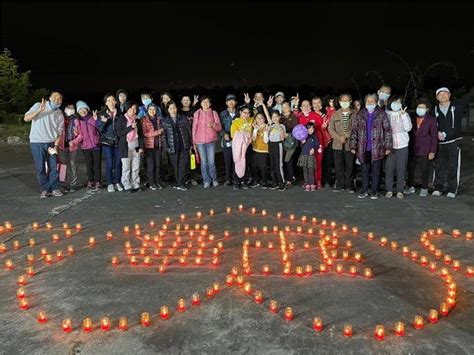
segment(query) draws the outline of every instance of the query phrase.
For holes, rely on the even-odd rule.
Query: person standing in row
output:
[[[77,117],[75,113],[75,108],[73,104],[68,104],[64,110],[64,127],[59,144],[59,155],[61,163],[67,165],[65,186],[64,187],[64,191],[69,192],[74,192],[78,189],[77,184],[78,184],[77,161],[77,148],[71,147],[70,143],[74,138],[74,134],[75,124]]]
[[[123,89],[119,89],[116,93],[116,99],[118,108],[120,112],[120,113],[124,114],[126,112],[125,109],[125,104],[128,100],[128,93],[127,91]]]
[[[100,114],[99,131],[101,136],[100,141],[102,148],[102,152],[105,157],[105,168],[108,188],[107,188],[108,192],[123,191],[121,183],[122,166],[121,159],[121,155],[118,143],[118,137],[116,133],[116,124],[118,117],[122,115],[119,109],[117,109],[117,103],[113,94],[109,93],[104,96],[105,106]]]
[[[412,125],[410,117],[406,112],[406,108],[402,108],[401,96],[395,95],[389,99],[386,112],[388,116],[392,132],[393,144],[391,153],[386,157],[385,166],[385,177],[386,193],[385,197],[390,198],[393,196],[393,184],[394,174],[396,174],[397,178],[396,190],[398,199],[404,199],[404,189],[408,158],[409,133],[412,128]]]
[[[371,185],[371,199],[377,199],[378,195],[381,164],[385,155],[389,155],[393,146],[392,139],[392,134],[389,120],[385,111],[377,106],[378,97],[374,94],[368,94],[365,99],[365,108],[358,112],[353,123],[349,144],[352,153],[356,155],[361,164],[362,174],[362,189],[358,197],[363,198],[368,197],[369,185]]]
[[[186,183],[189,172],[189,168],[190,150],[192,146],[192,135],[188,120],[185,116],[179,114],[177,106],[173,101],[168,101],[167,108],[167,115],[162,121],[164,130],[166,135],[166,142],[171,163],[172,164],[176,182],[175,188],[181,191],[187,191]]]
[[[232,142],[231,135],[230,131],[233,120],[237,117],[237,109],[236,111],[237,99],[234,94],[227,94],[225,101],[227,108],[220,113],[220,120],[222,129],[221,132],[221,146],[224,158],[226,179],[225,184],[227,186],[231,186],[233,183],[233,176],[234,166],[232,154]]]
[[[203,179],[204,188],[214,187],[218,186],[217,176],[215,162],[215,142],[217,139],[217,134],[222,129],[219,117],[216,111],[212,110],[210,97],[204,96],[201,99],[201,108],[195,112],[193,121],[192,132],[193,141],[196,146],[200,156],[201,162],[201,172]]]
[[[302,148],[301,154],[299,156],[297,165],[303,168],[304,182],[303,188],[307,191],[316,191],[314,168],[315,170],[316,162],[314,156],[320,147],[319,141],[315,134],[314,123],[309,121],[306,125],[308,131],[308,135],[306,139],[301,142]]]
[[[334,157],[336,176],[336,182],[333,191],[338,192],[344,189],[350,193],[354,193],[353,175],[354,155],[350,152],[349,141],[352,129],[354,119],[356,114],[351,108],[351,94],[341,94],[339,98],[339,104],[341,108],[334,113],[329,124],[329,132],[332,138],[332,149]]]
[[[268,142],[269,153],[273,184],[269,188],[273,190],[278,188],[279,191],[286,191],[286,186],[284,178],[283,165],[283,144],[286,134],[286,130],[284,125],[280,123],[281,117],[280,113],[277,111],[273,111],[270,116],[267,107],[263,106],[263,109],[269,125]]]
[[[122,171],[121,182],[126,192],[138,192],[140,188],[139,168],[140,162],[140,157],[144,152],[144,144],[142,126],[137,118],[138,106],[135,102],[127,101],[124,106],[125,114],[119,116],[116,125],[116,132],[119,138],[119,146],[121,155]]]
[[[252,154],[252,170],[253,180],[250,186],[251,188],[255,188],[259,186],[263,189],[267,189],[268,186],[267,181],[268,159],[269,154],[268,141],[269,126],[266,122],[266,118],[264,114],[258,113],[255,118],[255,121],[253,125],[252,144],[253,153]]]
[[[428,196],[429,169],[435,156],[437,151],[438,139],[437,123],[436,118],[429,114],[429,105],[427,100],[422,99],[418,101],[416,111],[416,120],[412,124],[413,128],[411,132],[408,166],[408,177],[407,188],[404,194],[412,194],[416,192],[415,187],[415,175],[416,167],[420,165],[422,185],[419,196],[424,197]]]
[[[288,185],[292,185],[296,181],[295,170],[295,157],[298,157],[300,149],[298,144],[296,140],[291,134],[294,128],[298,123],[298,119],[291,109],[291,106],[289,102],[283,102],[282,105],[282,118],[281,116],[282,123],[285,127],[287,133],[285,138],[284,145],[284,164],[285,180]]]
[[[251,144],[251,136],[253,128],[254,119],[251,115],[251,108],[246,104],[239,107],[239,117],[233,120],[231,127],[232,150],[234,165],[234,175],[233,179],[234,183],[233,190],[248,189],[249,185],[251,182],[251,174],[252,148],[248,146]]]
[[[47,101],[43,98],[41,102],[36,103],[25,113],[24,122],[32,122],[29,136],[30,142],[30,147],[35,166],[37,180],[41,188],[40,198],[46,198],[51,195],[57,197],[62,196],[57,168],[57,150],[59,141],[64,129],[64,117],[60,107],[63,101],[63,93],[59,90],[52,90]]]

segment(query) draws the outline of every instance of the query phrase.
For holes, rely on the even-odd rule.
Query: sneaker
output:
[[[157,183],[156,186],[160,191],[162,189],[166,186],[162,183]]]
[[[329,183],[325,183],[324,186],[324,188],[331,188],[331,185]],[[338,189],[341,190],[343,189]],[[334,189],[333,190],[334,192]]]
[[[261,186],[262,189],[267,189],[268,188],[268,184],[266,183],[262,183]]]
[[[150,185],[149,188],[151,190],[155,191],[159,188],[157,186],[153,184],[154,185]]]
[[[316,185],[310,185],[310,191],[316,191],[317,188]]]
[[[305,185],[307,186],[303,189],[306,191],[311,191],[311,189],[310,185]]]
[[[232,185],[232,181],[228,180],[226,180],[226,183],[225,181],[224,186],[231,186]]]
[[[305,186],[309,186],[307,184],[303,183],[302,188],[304,189],[307,187]]]
[[[233,190],[240,190],[241,188],[240,184],[234,184],[233,186]]]
[[[335,187],[331,190],[334,192],[338,192],[342,191],[342,188]]]
[[[94,188],[94,186],[93,182],[90,182],[90,180],[87,184],[86,189],[90,190]]]
[[[213,187],[215,187],[219,186],[219,182],[216,180],[215,179],[212,183]]]
[[[350,188],[346,189],[347,192],[351,194],[354,194],[355,192],[355,190],[353,188]]]
[[[450,198],[454,198],[457,196],[453,193],[449,192],[446,196],[446,197]]]
[[[102,187],[101,183],[99,182],[95,182],[94,187],[96,189],[101,189]]]
[[[432,192],[432,196],[441,196],[442,194],[442,192],[438,190],[436,190]]]
[[[428,190],[426,189],[421,189],[419,195],[421,197],[427,197],[428,195]]]
[[[251,185],[250,184],[250,188],[254,188],[260,186],[260,183],[256,182],[258,181],[253,181]]]
[[[210,188],[210,183],[204,183],[204,189]]]
[[[393,192],[389,191],[385,194],[386,199],[387,198],[392,198],[393,196]]]
[[[47,198],[51,195],[46,191],[42,191],[40,195],[40,198],[43,199]]]
[[[358,196],[358,198],[362,199],[367,197],[368,195],[369,194],[365,191],[361,191]]]
[[[397,198],[400,199],[404,199],[404,197],[405,197],[403,192],[398,192],[397,194]]]
[[[115,189],[113,184],[109,184],[107,188],[107,191],[110,192],[115,192]]]
[[[270,185],[269,188],[270,190],[274,190],[278,188],[278,185],[274,184]]]
[[[245,190],[246,190],[250,187],[249,186],[247,183],[243,183],[242,185],[241,183],[241,188]]]
[[[122,191],[124,190],[121,184],[120,183],[116,183],[115,186],[115,187],[117,190],[118,191]]]
[[[138,188],[133,188],[129,191],[132,193],[136,193],[140,191],[140,189]]]
[[[407,187],[404,192],[406,194],[412,194],[416,192],[415,187],[411,186],[413,187]]]
[[[283,184],[278,187],[278,191],[285,191],[286,190],[286,186]]]
[[[370,198],[370,199],[374,200],[378,199],[378,194],[376,193],[371,193]]]
[[[63,193],[58,189],[52,191],[52,196],[57,197],[63,196]]]
[[[316,186],[317,190],[323,189],[322,188],[321,182],[318,182]]]
[[[198,184],[198,183],[195,179],[191,179],[190,182],[192,186],[197,186]]]
[[[186,191],[189,189],[185,186],[178,186],[175,188],[181,191]]]

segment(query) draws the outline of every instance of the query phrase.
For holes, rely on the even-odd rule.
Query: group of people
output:
[[[256,92],[252,99],[246,93],[240,106],[234,93],[225,97],[226,109],[219,113],[213,109],[211,97],[182,96],[179,104],[167,93],[162,93],[157,104],[149,91],[140,94],[141,105],[133,101],[124,89],[103,97],[104,106],[98,110],[92,110],[84,100],[63,106],[63,92],[53,89],[48,98],[34,104],[24,117],[25,121],[31,122],[30,145],[42,198],[76,191],[80,185],[77,170],[77,151],[81,148],[86,163],[88,191],[102,188],[102,157],[105,157],[106,186],[108,192],[120,191],[135,192],[145,187],[154,190],[165,188],[163,169],[168,171],[168,179],[172,174],[175,189],[184,191],[197,183],[196,164],[200,165],[203,188],[218,187],[215,158],[216,144],[220,144],[225,164],[226,185],[236,189],[260,188],[283,191],[297,182],[298,167],[302,168],[305,191],[315,191],[324,187],[339,191],[355,192],[357,167],[361,170],[362,184],[358,198],[378,198],[382,177],[385,181],[385,196],[403,198],[407,194],[415,193],[415,171],[418,166],[421,170],[420,196],[428,196],[429,165],[434,162],[433,196],[455,197],[459,186],[461,125],[462,114],[473,92],[462,100],[452,101],[449,89],[443,86],[436,91],[437,104],[432,107],[427,99],[419,99],[415,112],[410,116],[401,96],[391,94],[391,86],[383,85],[376,94],[368,94],[364,100],[353,100],[350,94],[345,93],[324,103],[320,96],[300,101],[298,94],[287,100],[283,92],[278,92],[266,100],[262,92]],[[304,137],[296,134],[304,129]]]

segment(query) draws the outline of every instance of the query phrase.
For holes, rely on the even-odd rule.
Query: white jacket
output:
[[[409,142],[409,136],[408,132],[412,129],[412,124],[411,119],[408,113],[399,111],[394,111],[386,110],[390,123],[392,131],[393,141],[393,149],[400,149],[408,146]]]

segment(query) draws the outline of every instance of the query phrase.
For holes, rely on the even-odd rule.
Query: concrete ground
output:
[[[159,191],[146,191],[135,194],[79,191],[62,197],[40,200],[28,146],[2,146],[0,156],[0,221],[13,221],[14,231],[0,234],[9,251],[0,255],[0,354],[84,354],[219,353],[363,353],[474,354],[474,278],[466,278],[462,272],[451,271],[457,286],[457,304],[447,317],[421,330],[414,330],[411,324],[415,315],[422,315],[427,323],[428,310],[439,307],[446,297],[446,288],[442,278],[402,256],[365,239],[369,231],[407,246],[432,260],[436,260],[419,242],[420,233],[430,228],[460,229],[464,237],[457,239],[445,236],[436,238],[435,246],[461,262],[463,271],[467,265],[474,265],[474,242],[464,239],[465,231],[474,230],[474,142],[466,138],[463,153],[462,184],[457,199],[410,196],[405,199],[360,200],[346,192],[335,193],[328,189],[309,193],[296,186],[284,192],[257,189],[237,192],[223,186],[208,191],[199,186],[183,193],[170,188]],[[360,237],[341,232],[339,251],[344,250],[346,240],[352,241],[351,253],[361,251],[364,260],[357,269],[372,268],[374,275],[372,280],[331,273],[306,277],[282,276],[278,235],[244,236],[244,227],[299,226],[310,227],[311,223],[293,222],[287,219],[292,212],[298,220],[302,215],[359,227]],[[216,240],[204,248],[204,266],[170,264],[164,275],[157,272],[158,265],[129,267],[124,254],[124,242],[131,241],[136,248],[139,244],[137,239],[122,232],[123,226],[138,223],[154,237],[159,229],[150,230],[146,223],[152,218],[160,225],[168,215],[175,223],[181,214],[187,214],[186,224],[208,224],[210,234],[215,234]],[[242,272],[242,244],[245,239],[274,243],[276,251],[250,249],[249,256],[253,274],[245,278],[254,288],[263,292],[264,304],[258,305],[237,286],[224,287],[225,277],[234,265]],[[76,254],[47,266],[42,260],[34,263],[37,273],[24,288],[30,303],[30,310],[20,311],[16,297],[18,276],[24,274],[27,253],[39,257],[41,247],[45,247],[52,253],[73,244]],[[322,258],[315,248],[320,237],[290,235],[286,239],[300,247],[308,240],[312,249],[291,252],[292,268],[311,264],[316,272]],[[178,299],[185,298],[188,304],[194,292],[201,293],[202,305],[178,314],[174,309]],[[218,267],[209,266],[210,252],[222,240],[224,246]],[[69,238],[64,237],[62,222],[82,224],[83,230]],[[106,333],[97,328],[99,319],[106,316],[113,320],[113,329]],[[387,332],[386,340],[376,342],[373,333],[376,324],[383,324]],[[205,290],[217,281],[223,289],[212,299],[206,299]],[[92,317],[96,329],[89,334],[80,330],[84,317]],[[137,323],[142,312],[150,312],[153,324],[145,329]],[[398,337],[393,334],[393,324],[398,321],[405,322],[406,336]],[[72,318],[74,330],[69,335],[62,332],[61,323],[64,318]],[[172,314],[168,321],[159,320],[158,314],[162,305],[169,305]],[[130,330],[117,331],[117,319],[122,316],[128,317]],[[323,318],[324,330],[317,334],[312,328],[313,317]],[[343,338],[342,329],[345,323],[353,324],[353,338]],[[294,309],[294,321],[283,320],[283,311],[288,305]],[[39,310],[46,310],[49,319],[46,324],[38,324],[36,317]],[[269,299],[277,300],[280,308],[278,314],[268,312]],[[9,272],[3,268],[6,259],[12,259],[17,267]],[[269,277],[259,275],[265,263],[273,270]],[[96,247],[86,247],[89,236],[96,236]],[[115,267],[111,265],[111,256],[117,256],[122,263]],[[35,238],[38,245],[33,248],[25,246],[30,238]],[[104,241],[107,230],[113,231],[114,240]],[[23,248],[12,250],[13,240],[19,240]],[[60,242],[51,243],[52,233],[59,233]],[[30,230],[33,221],[40,223],[40,231]],[[45,222],[52,222],[53,230],[44,230]],[[347,270],[354,262],[339,261]],[[206,216],[197,221],[196,211],[202,211]],[[248,209],[255,206],[258,216],[252,216]],[[241,203],[247,211],[240,213],[235,211]],[[207,216],[209,209],[215,209],[216,216]],[[224,230],[230,231],[230,238],[223,239]],[[280,211],[284,218],[278,220],[273,216]],[[234,210],[230,215],[224,211],[230,205]],[[269,216],[261,217],[261,209],[266,209]],[[195,236],[191,252],[196,253]],[[313,229],[318,235],[320,223]],[[438,269],[444,264],[438,259]]]

